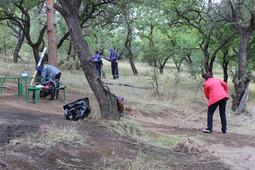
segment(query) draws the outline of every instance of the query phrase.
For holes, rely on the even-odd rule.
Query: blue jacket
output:
[[[95,62],[102,62],[102,57],[98,54],[94,55],[92,58],[94,63]]]
[[[116,52],[112,52],[114,53],[110,53],[109,58],[112,60],[119,60],[119,54]]]
[[[55,67],[51,65],[45,65],[41,72],[42,78],[43,76],[41,83],[44,83],[48,80],[52,79],[54,80],[56,75],[60,73],[61,73],[61,71]]]

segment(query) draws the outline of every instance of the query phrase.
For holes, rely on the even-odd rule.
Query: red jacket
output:
[[[228,91],[228,84],[219,79],[215,78],[208,78],[205,82],[204,80],[203,88],[204,86],[204,91],[205,95],[208,100],[208,107],[218,101],[224,98],[229,98]]]

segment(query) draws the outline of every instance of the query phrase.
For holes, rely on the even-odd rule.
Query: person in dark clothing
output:
[[[119,58],[120,60],[119,54],[116,52],[115,52],[113,48],[110,48],[110,53],[109,57],[111,61],[111,66],[113,79],[119,78],[118,63]]]
[[[226,105],[228,98],[229,100],[228,89],[228,84],[219,79],[215,78],[214,79],[210,73],[205,73],[201,75],[204,79],[205,80],[203,86],[205,95],[208,100],[207,122],[207,128],[203,129],[203,132],[207,133],[211,133],[213,130],[213,115],[218,106],[219,106],[219,108],[221,123],[222,126],[221,131],[224,133],[226,133],[227,128],[226,113]]]
[[[36,69],[38,72],[42,77],[41,83],[42,85],[46,85],[48,82],[50,86],[51,85],[50,89],[48,90],[50,90],[51,98],[48,100],[54,100],[55,96],[55,90],[56,92],[55,88],[58,86],[61,76],[61,71],[57,68],[49,64],[42,67],[43,66],[36,67]]]
[[[96,51],[96,54],[92,57],[94,64],[95,65],[97,70],[98,70],[98,74],[100,78],[101,76],[101,68],[103,64],[102,62],[102,58],[100,54],[99,56],[99,51]]]

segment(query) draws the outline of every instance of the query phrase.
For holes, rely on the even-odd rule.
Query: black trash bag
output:
[[[79,99],[73,102],[66,104],[63,106],[64,112],[66,119],[76,121],[80,119],[82,119],[87,118],[91,111],[91,108],[89,104],[89,100],[86,96],[86,98]]]

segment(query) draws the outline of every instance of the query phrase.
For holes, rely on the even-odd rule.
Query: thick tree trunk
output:
[[[57,46],[56,33],[55,16],[55,11],[53,6],[54,4],[54,0],[48,0],[46,1],[47,9],[47,23],[48,41],[48,60],[49,64],[56,66],[57,66]]]
[[[252,75],[247,73],[246,58],[246,54],[248,39],[250,34],[245,32],[240,34],[241,35],[240,38],[239,53],[239,57],[238,70],[235,75],[233,79],[233,81],[235,89],[235,94],[232,95],[233,100],[232,105],[232,110],[240,114],[241,113],[245,113],[246,111],[246,105],[248,98],[249,90],[249,83],[250,83],[252,79]]]
[[[96,97],[99,104],[102,119],[112,119],[117,120],[120,118],[119,115],[117,104],[116,96],[110,92],[109,88],[103,83],[98,75],[98,73],[92,61],[92,59],[89,48],[85,40],[81,35],[82,35],[82,31],[81,27],[79,23],[78,14],[78,6],[77,1],[73,1],[59,0],[60,3],[62,8],[56,6],[57,10],[62,14],[68,26],[72,42],[74,47],[76,51],[82,67],[85,76],[92,90]]]

